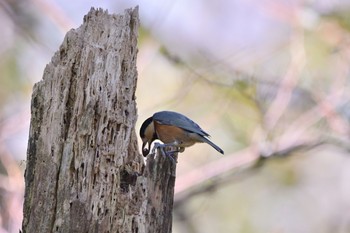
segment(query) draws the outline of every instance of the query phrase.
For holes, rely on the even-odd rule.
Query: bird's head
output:
[[[151,145],[153,141],[157,139],[157,135],[155,131],[153,120],[153,117],[150,117],[144,121],[140,129],[140,136],[142,140],[142,152],[143,156],[147,156],[149,154]],[[148,148],[147,146],[148,143]]]

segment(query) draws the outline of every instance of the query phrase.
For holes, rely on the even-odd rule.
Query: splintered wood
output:
[[[100,9],[92,9],[84,18],[84,23],[78,28],[68,32],[61,46],[45,69],[43,79],[34,86],[31,110],[32,115],[27,155],[27,167],[25,176],[26,186],[22,232],[57,232],[111,232],[171,232],[172,209],[176,166],[162,156],[150,157],[146,167],[143,161],[143,157],[139,154],[135,129],[137,114],[135,96],[137,77],[136,63],[137,53],[137,40],[139,24],[138,8],[126,10],[123,15],[114,15]]]

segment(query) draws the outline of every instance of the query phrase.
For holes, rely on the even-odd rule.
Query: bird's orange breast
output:
[[[169,144],[167,143],[172,143],[176,141],[181,144],[178,146],[185,147],[191,146],[195,143],[198,142],[202,142],[196,133],[191,133],[180,128],[175,126],[161,124],[155,121],[154,124],[157,135],[160,140],[164,143]]]

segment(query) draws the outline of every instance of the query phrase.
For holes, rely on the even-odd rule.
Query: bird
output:
[[[208,139],[211,136],[206,132],[196,123],[187,117],[182,114],[172,111],[161,111],[155,113],[150,117],[145,120],[141,126],[139,134],[142,140],[142,153],[145,157],[149,154],[152,142],[158,139],[165,144],[155,143],[153,150],[157,148],[174,147],[178,149],[170,152],[183,152],[185,149],[185,147],[189,147],[197,143],[207,143],[220,153],[224,154],[223,150]]]

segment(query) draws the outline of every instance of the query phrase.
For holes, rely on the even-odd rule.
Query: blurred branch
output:
[[[187,174],[177,178],[177,184],[175,187],[175,203],[174,205],[176,208],[190,198],[196,195],[211,192],[221,185],[230,182],[234,179],[236,180],[248,177],[259,168],[268,160],[274,158],[284,158],[299,152],[305,152],[324,144],[326,142],[320,141],[311,143],[295,145],[269,154],[260,153],[257,147],[250,147],[238,152],[232,154],[219,160],[215,161],[200,168],[195,169]]]
[[[276,94],[269,105],[265,114],[261,111],[265,121],[261,127],[255,131],[251,146],[243,150],[194,170],[182,177],[178,177],[178,182],[175,188],[175,201],[179,206],[184,201],[194,195],[209,191],[221,184],[229,181],[234,177],[240,177],[248,172],[254,171],[270,158],[284,158],[297,152],[307,151],[324,144],[337,145],[346,150],[350,150],[348,137],[350,133],[349,123],[340,114],[338,108],[349,101],[346,76],[349,71],[348,67],[349,53],[346,48],[342,54],[345,59],[338,61],[337,71],[341,71],[330,84],[329,90],[326,95],[321,95],[319,90],[313,87],[307,89],[299,84],[299,80],[302,76],[305,68],[307,56],[305,50],[305,31],[301,21],[302,8],[296,7],[287,20],[294,29],[289,48],[291,61],[284,77],[280,82],[271,82],[276,90]],[[219,86],[231,86],[221,81],[210,78],[203,71],[195,69],[163,48],[161,53],[176,65],[184,67],[189,71],[192,83],[200,79],[212,85]],[[293,108],[292,99],[300,90],[309,97],[306,101],[304,96],[298,96],[298,102],[302,104],[307,102],[307,106],[300,112],[296,119],[289,122],[282,122],[284,116],[288,115]],[[246,82],[250,81],[248,73],[236,71],[231,73],[241,74]],[[327,124],[326,129],[320,129],[317,124],[323,119]],[[256,82],[259,86],[267,81],[257,78]],[[329,129],[328,136],[322,136],[322,132]],[[187,85],[185,89],[188,94],[191,88]],[[239,79],[233,78],[230,80],[234,83]],[[203,69],[212,69],[210,64]],[[180,89],[183,98],[184,89]],[[338,137],[329,137],[333,133]],[[257,98],[259,102],[263,102]]]
[[[10,116],[0,120],[0,143],[3,143],[3,141],[9,138],[14,138],[20,131],[28,128],[29,126],[30,113],[27,109],[22,111],[15,114],[10,115]]]
[[[47,18],[51,19],[58,27],[61,31],[64,34],[72,28],[73,28],[74,24],[73,22],[68,16],[63,9],[62,9],[53,1],[35,0],[30,1],[35,4],[42,14],[45,14]]]
[[[265,116],[266,123],[268,131],[269,131],[275,127],[281,117],[286,111],[292,95],[294,89],[297,85],[300,73],[305,64],[305,57],[304,38],[303,33],[301,29],[295,25],[295,31],[294,35],[291,39],[290,51],[291,55],[291,62],[289,66],[285,76],[282,80],[279,87],[276,98],[271,104]]]
[[[0,142],[0,164],[5,168],[6,175],[0,175],[0,206],[3,208],[0,208],[0,219],[3,221],[0,221],[0,228],[2,227],[9,232],[17,232],[21,225],[22,217],[22,211],[18,211],[22,209],[22,207],[24,192],[24,179],[23,174],[20,169],[17,163],[13,158],[13,155],[9,152],[4,144]]]

